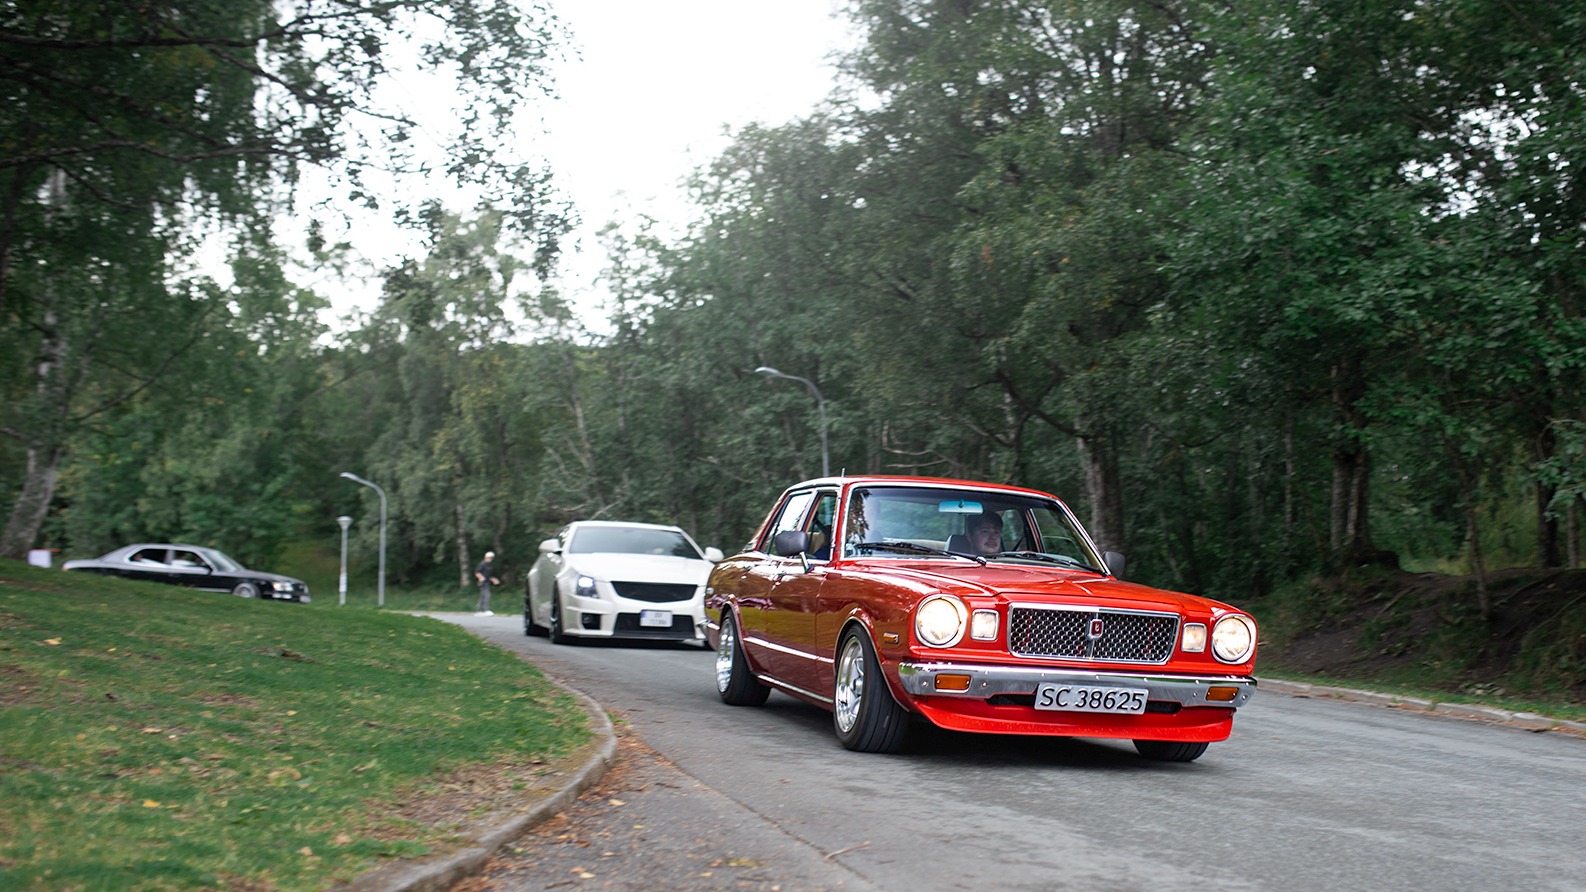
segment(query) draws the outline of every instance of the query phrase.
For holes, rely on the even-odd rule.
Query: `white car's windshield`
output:
[[[568,552],[581,554],[602,553],[664,555],[702,560],[701,554],[687,538],[677,531],[631,527],[582,527],[575,530],[568,548]]]
[[[1096,569],[1104,565],[1068,513],[1055,501],[989,491],[902,487],[873,487],[852,491],[843,532],[845,557],[917,558],[934,553],[970,557],[987,561],[1031,562]]]

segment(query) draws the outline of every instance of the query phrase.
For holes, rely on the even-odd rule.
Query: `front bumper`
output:
[[[1050,669],[1013,666],[988,666],[979,664],[902,662],[898,666],[899,679],[905,690],[915,697],[941,697],[986,700],[999,696],[1033,696],[1038,685],[1045,683],[1075,684],[1146,689],[1148,702],[1177,703],[1181,708],[1206,707],[1235,710],[1249,701],[1257,685],[1256,679],[1242,676],[1188,676]],[[936,681],[938,675],[969,676],[967,689],[958,682],[956,690],[939,690]]]

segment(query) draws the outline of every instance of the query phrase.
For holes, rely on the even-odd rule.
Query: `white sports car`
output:
[[[703,643],[704,591],[709,572],[724,555],[717,547],[701,549],[683,530],[675,526],[609,521],[576,521],[539,545],[540,555],[527,576],[524,617],[525,635],[548,635],[552,643],[566,643],[569,638],[629,638]]]

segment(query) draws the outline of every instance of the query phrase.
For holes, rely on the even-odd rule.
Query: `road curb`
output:
[[[1586,740],[1586,723],[1549,717],[1534,713],[1516,712],[1480,705],[1441,701],[1395,694],[1308,683],[1261,678],[1258,690],[1275,692],[1297,697],[1322,697],[1410,710],[1432,714],[1508,725],[1535,732],[1557,732]]]
[[[605,775],[615,760],[617,737],[609,717],[601,706],[587,695],[555,679],[549,679],[578,700],[589,716],[596,738],[594,752],[557,792],[526,809],[507,808],[474,821],[459,831],[472,844],[421,859],[389,863],[366,873],[349,883],[335,888],[335,892],[443,892],[465,878],[480,873],[486,864],[500,849],[530,828],[564,810]]]

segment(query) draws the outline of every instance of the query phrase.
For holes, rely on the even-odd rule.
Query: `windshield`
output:
[[[223,572],[237,572],[243,569],[242,565],[225,554],[216,550],[210,549],[201,553],[212,564],[214,569]]]
[[[1044,563],[1098,569],[1104,565],[1066,510],[1057,501],[990,491],[945,488],[871,487],[852,491],[844,531],[843,555],[913,560],[933,551],[997,561]]]
[[[569,553],[612,553],[662,555],[696,559],[702,559],[700,552],[686,536],[674,530],[633,527],[580,527],[575,530],[567,549]]]

